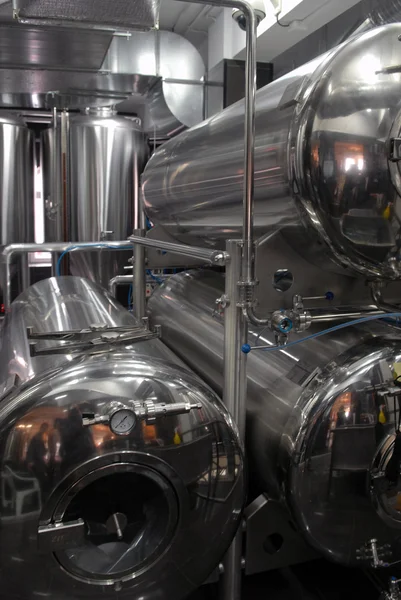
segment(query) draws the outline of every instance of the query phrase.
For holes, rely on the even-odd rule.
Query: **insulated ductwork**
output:
[[[37,109],[54,107],[72,109],[100,106],[116,107],[119,112],[136,113],[145,103],[149,109],[145,112],[144,127],[151,137],[168,138],[202,121],[204,117],[204,84],[205,65],[198,51],[188,40],[174,33],[166,31],[135,32],[122,37],[113,35],[112,31],[53,27],[46,28],[6,23],[1,16],[0,30],[0,106]]]

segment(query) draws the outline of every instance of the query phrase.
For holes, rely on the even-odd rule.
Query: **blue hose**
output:
[[[151,270],[147,270],[146,273],[155,281],[159,284],[165,283],[164,282],[164,280],[160,278],[153,274]]]
[[[132,300],[133,286],[134,285],[130,284],[128,294],[128,310],[132,310]]]
[[[68,248],[64,251],[63,251],[58,260],[56,270],[56,276],[59,277],[61,276],[60,271],[61,263],[64,256],[71,251],[78,249],[88,248],[88,246],[77,245],[73,245]],[[117,248],[113,246],[107,244],[103,244],[94,242],[93,245],[94,248],[103,248],[111,250],[132,250],[133,246],[129,245]]]
[[[244,344],[242,347],[242,353],[248,354],[252,350],[259,349],[267,352],[271,351],[284,350],[293,346],[325,335],[348,327],[380,319],[397,319],[401,317],[401,313],[386,313],[382,315],[376,315],[364,317],[334,326],[301,339],[293,341],[285,345],[281,346],[263,347],[265,346],[256,347],[252,347],[248,344]]]

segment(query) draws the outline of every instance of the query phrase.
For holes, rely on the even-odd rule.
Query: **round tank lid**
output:
[[[384,440],[378,451],[371,471],[372,489],[372,495],[378,511],[383,520],[390,525],[401,527],[401,431],[395,433],[389,434]]]
[[[348,564],[359,564],[363,556],[370,565],[367,549],[370,540],[377,539],[381,549],[386,548],[398,537],[401,524],[401,432],[398,447],[395,443],[395,431],[399,426],[400,409],[392,394],[401,391],[394,382],[395,376],[401,375],[401,347],[397,341],[387,337],[374,339],[352,349],[332,362],[309,383],[299,401],[294,418],[296,422],[289,425],[282,439],[292,438],[296,431],[294,460],[289,469],[288,500],[312,545],[331,559]],[[394,547],[392,556],[386,557],[390,563],[400,558],[400,548]]]

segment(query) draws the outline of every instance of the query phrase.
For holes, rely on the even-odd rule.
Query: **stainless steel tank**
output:
[[[291,347],[268,352],[254,351],[249,354],[247,368],[248,378],[246,446],[250,468],[256,475],[254,483],[256,489],[288,507],[289,518],[310,544],[326,557],[345,564],[369,566],[373,563],[372,542],[377,546],[383,565],[401,559],[401,504],[399,400],[390,394],[401,390],[393,384],[393,378],[401,376],[401,341],[399,330],[383,323],[370,324],[369,330],[350,328]],[[162,340],[220,394],[223,386],[223,317],[216,312],[215,300],[224,290],[224,276],[207,271],[175,275],[155,291],[148,304],[152,324],[162,324]],[[250,331],[250,344],[274,345],[274,340],[266,328]]]
[[[112,109],[90,109],[84,114],[72,116],[64,126],[61,115],[56,129],[52,128],[43,132],[43,163],[45,174],[44,193],[46,209],[46,241],[95,242],[103,242],[126,239],[132,232],[135,224],[134,208],[139,192],[139,178],[146,160],[147,148],[144,134],[137,119],[118,116]],[[130,252],[104,251],[91,253],[76,253],[70,256],[71,272],[100,282],[106,286],[111,278],[120,273],[130,256]]]
[[[13,243],[34,242],[34,146],[33,133],[28,129],[23,120],[14,114],[1,111],[0,116],[0,245],[4,246]],[[16,270],[20,271],[21,260],[15,262]]]
[[[1,340],[0,373],[2,396],[0,405],[1,517],[1,585],[3,597],[27,600],[43,596],[65,600],[135,598],[166,600],[184,597],[205,580],[222,557],[235,533],[244,500],[243,461],[239,439],[228,415],[218,398],[157,339],[129,343],[127,328],[137,328],[138,322],[101,288],[82,278],[63,277],[41,281],[19,296],[6,319]],[[50,340],[39,340],[36,336],[67,332]],[[75,350],[65,345],[85,343],[89,336],[93,341]],[[110,344],[110,336],[119,336],[119,345]]]
[[[400,278],[401,271],[399,246],[401,198],[401,185],[399,140],[401,125],[400,23],[378,28],[351,39],[331,51],[259,90],[256,97],[255,190],[255,237],[280,232],[299,253],[312,262],[344,272],[388,279]],[[244,105],[241,101],[163,145],[149,160],[143,176],[143,191],[146,211],[151,221],[162,226],[181,241],[217,245],[225,238],[240,236],[242,219]]]

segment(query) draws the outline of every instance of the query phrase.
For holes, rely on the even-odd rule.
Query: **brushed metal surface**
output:
[[[0,66],[26,67],[37,68],[41,67],[65,69],[88,69],[99,70],[112,40],[112,33],[90,30],[84,31],[58,28],[25,27],[0,23]]]
[[[34,225],[33,204],[34,200],[33,187],[33,136],[24,123],[17,116],[4,112],[0,112],[0,245],[6,245],[13,242],[34,242]]]
[[[98,0],[94,2],[90,0],[13,0],[13,7],[21,21],[25,19],[44,22],[50,24],[66,23],[102,26],[105,27],[150,29],[158,25],[160,0],[112,0]]]
[[[255,489],[287,504],[292,519],[311,545],[328,558],[347,564],[369,564],[369,558],[358,562],[357,551],[372,538],[377,538],[380,546],[388,542],[392,547],[388,562],[400,559],[398,541],[401,515],[395,505],[400,493],[399,483],[393,486],[381,479],[385,509],[379,507],[379,492],[370,490],[376,477],[375,457],[386,440],[392,450],[399,411],[391,398],[380,398],[368,389],[393,377],[391,369],[396,369],[401,359],[400,331],[382,323],[369,323],[369,328],[350,328],[293,347],[272,352],[255,351],[248,354],[248,382],[246,443],[249,462]],[[223,353],[224,333],[222,316],[217,312],[215,301],[225,289],[222,275],[206,271],[175,275],[154,292],[148,304],[152,324],[162,324],[162,340],[220,394],[223,386]],[[250,328],[250,344],[274,344],[274,338],[268,330]]]
[[[399,100],[401,77],[399,70],[387,71],[390,66],[399,65],[399,39],[401,25],[379,27],[349,41],[258,91],[256,111],[255,224],[255,235],[262,237],[280,229],[288,241],[307,259],[326,268],[347,269],[350,273],[398,280],[401,272],[397,238],[399,231],[400,178],[397,164],[389,164],[389,139],[400,134]],[[243,102],[239,102],[164,145],[153,155],[146,168],[143,179],[145,208],[150,219],[183,241],[201,239],[203,243],[219,245],[224,238],[238,237],[242,220],[243,152]]]
[[[1,379],[14,382],[3,396],[0,407],[0,474],[2,489],[0,516],[2,531],[0,554],[3,567],[0,577],[3,593],[9,598],[28,600],[49,594],[58,600],[78,600],[102,596],[106,599],[141,597],[147,600],[182,599],[204,581],[222,557],[236,530],[244,499],[243,462],[238,436],[224,407],[212,391],[178,361],[158,339],[110,351],[99,346],[90,353],[30,358],[27,342],[27,326],[39,333],[85,328],[97,323],[111,326],[138,325],[137,321],[103,290],[85,279],[66,277],[44,280],[31,287],[14,302],[4,324],[0,353]],[[83,415],[101,413],[115,402],[124,403],[134,399],[174,404],[183,401],[200,403],[202,408],[187,414],[165,418],[147,426],[138,424],[128,436],[114,436],[107,425],[83,426]],[[86,530],[73,531],[75,523],[84,521]],[[109,525],[116,517],[120,531]],[[37,539],[45,533],[45,543]]]

